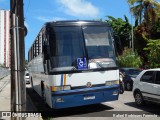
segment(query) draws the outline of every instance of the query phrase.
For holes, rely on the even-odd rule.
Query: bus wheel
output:
[[[30,83],[31,83],[31,87],[34,91],[33,86],[33,81],[31,76]]]
[[[44,81],[41,81],[41,92],[42,98],[44,101],[45,102],[46,102],[46,98],[44,85]]]

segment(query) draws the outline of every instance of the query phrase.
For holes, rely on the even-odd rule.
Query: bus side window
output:
[[[44,56],[44,60],[48,60],[49,58],[49,54],[48,47],[45,43],[43,46]]]

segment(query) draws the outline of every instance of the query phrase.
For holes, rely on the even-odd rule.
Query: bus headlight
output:
[[[105,85],[107,86],[116,85],[114,84],[119,84],[119,80],[116,80],[112,81],[106,81]]]
[[[52,86],[52,91],[60,91],[67,90],[71,90],[71,86],[70,85],[67,85],[63,86]]]

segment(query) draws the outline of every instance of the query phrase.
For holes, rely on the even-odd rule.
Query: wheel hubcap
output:
[[[135,99],[137,104],[141,104],[142,103],[142,99],[140,94],[136,94]]]
[[[131,87],[129,83],[127,83],[127,90],[130,90]]]

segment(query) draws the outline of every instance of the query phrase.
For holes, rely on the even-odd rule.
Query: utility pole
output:
[[[26,92],[24,76],[25,70],[25,54],[24,43],[24,39],[25,29],[24,24],[23,5],[23,0],[10,0],[10,7],[11,15],[10,13],[11,23],[11,28],[10,32],[11,36],[11,73],[11,111],[14,112],[21,112],[26,111]],[[16,116],[12,118],[12,120],[17,120]],[[26,119],[24,118],[18,118],[19,120],[22,119]]]
[[[132,39],[131,40],[132,44],[131,42],[132,47],[132,51],[134,54],[134,36],[133,31],[134,33],[133,28],[133,23],[132,23],[133,21],[132,22],[133,16],[131,13],[131,25],[132,25],[131,36]]]
[[[131,27],[132,25],[131,32],[131,43],[130,41],[132,50],[133,54],[134,52],[134,34],[133,31],[134,33],[133,26],[133,19],[132,21],[133,17],[132,12],[131,14]],[[131,8],[131,5],[128,3],[129,9]],[[132,6],[133,8],[134,6],[135,5]]]

